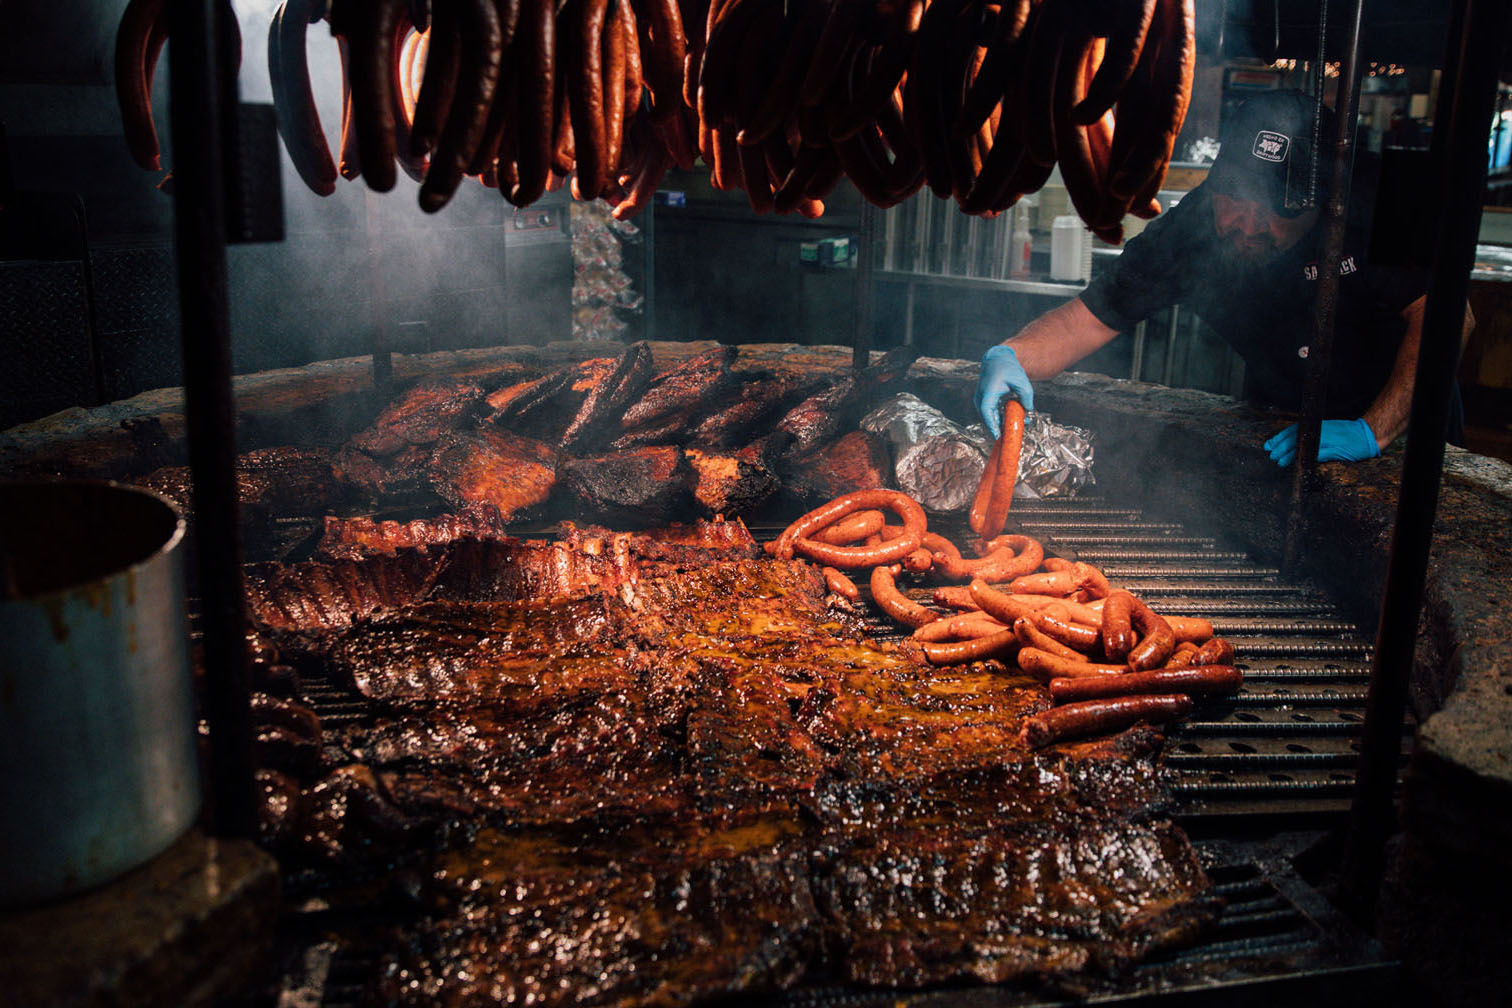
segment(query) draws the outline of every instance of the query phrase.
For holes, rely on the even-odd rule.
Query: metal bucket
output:
[[[201,801],[181,559],[185,522],[171,503],[147,491],[101,481],[0,483],[0,852],[0,905],[17,906],[65,896],[111,880],[165,850],[194,823]]]

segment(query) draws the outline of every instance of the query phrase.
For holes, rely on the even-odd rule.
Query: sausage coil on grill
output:
[[[1195,665],[1229,665],[1233,663],[1235,656],[1235,650],[1232,643],[1222,638],[1214,637],[1195,648],[1191,661]],[[1191,642],[1182,642],[1181,647]]]
[[[1192,699],[1184,694],[1157,694],[1139,696],[1089,700],[1066,704],[1035,715],[1027,720],[1023,730],[1022,741],[1028,748],[1037,749],[1054,742],[1116,732],[1142,722],[1161,723],[1185,716],[1193,707]]]
[[[855,511],[869,509],[891,510],[902,519],[907,533],[887,545],[898,551],[892,559],[900,559],[920,546],[927,526],[927,517],[919,504],[901,492],[889,490],[862,490],[841,496],[805,514],[783,531],[775,542],[774,555],[781,559],[792,559],[796,541],[839,520]],[[874,562],[883,563],[892,561],[880,560]]]
[[[1169,623],[1136,597],[1130,616],[1135,629],[1141,635],[1138,643],[1128,652],[1127,659],[1130,668],[1137,672],[1159,667],[1170,657],[1176,645],[1176,637]]]
[[[1107,657],[1114,660],[1124,660],[1138,641],[1132,622],[1132,616],[1135,599],[1128,591],[1117,590],[1109,594],[1102,609],[1101,633],[1103,650]]]
[[[1075,623],[1070,616],[1070,609],[1063,603],[1057,602],[1039,611],[1033,619],[1036,628],[1050,638],[1082,654],[1090,653],[1100,642],[1100,632],[1097,627]]]
[[[956,551],[936,550],[935,564],[946,577],[958,579],[976,579],[991,583],[1005,582],[1030,573],[1039,568],[1043,559],[1043,548],[1039,542],[1028,536],[1008,534],[995,537],[987,542],[985,555],[975,559],[964,558]]]
[[[930,643],[972,639],[999,633],[1011,629],[981,612],[973,611],[941,617],[916,629],[911,636],[916,641]]]
[[[851,579],[842,572],[832,567],[824,566],[822,570],[828,591],[851,601],[859,601],[860,597],[859,589]]]
[[[886,523],[886,516],[883,511],[875,509],[867,509],[854,512],[826,527],[818,530],[809,536],[813,541],[839,546],[852,544],[880,531]]]
[[[1085,655],[1047,634],[1030,617],[1021,617],[1014,623],[1013,628],[1021,644],[1068,660],[1080,662],[1087,660]]]
[[[936,666],[960,664],[994,658],[1009,658],[1021,647],[1014,630],[1010,629],[968,640],[944,643],[926,643],[921,646],[927,661]]]

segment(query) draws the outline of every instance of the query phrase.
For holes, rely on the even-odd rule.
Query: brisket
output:
[[[702,510],[712,515],[750,515],[774,496],[780,487],[777,477],[764,466],[731,453],[688,448],[685,455],[693,471],[692,497]]]
[[[415,386],[388,405],[369,427],[349,440],[347,446],[375,458],[387,458],[398,454],[409,446],[433,446],[445,433],[469,426],[482,409],[483,391],[478,385],[430,382]]]
[[[892,485],[892,468],[888,444],[880,435],[854,430],[805,454],[784,457],[782,466],[789,490],[801,500],[816,504],[855,490],[888,487]]]
[[[555,452],[545,443],[500,430],[481,428],[470,432],[450,434],[443,439],[429,460],[428,473],[437,494],[456,508],[483,503],[496,509],[502,523],[516,522],[531,515],[547,502],[556,484]]]
[[[637,342],[630,346],[607,377],[593,385],[584,401],[566,427],[561,442],[564,451],[577,454],[603,448],[617,431],[617,422],[628,406],[645,391],[652,377],[653,365],[649,343]]]
[[[802,456],[839,436],[841,432],[854,426],[858,418],[861,399],[861,388],[854,375],[847,375],[828,388],[809,396],[790,410],[776,423],[775,430],[793,436],[788,452],[792,455]]]
[[[490,422],[501,429],[545,439],[571,450],[603,443],[605,428],[645,389],[651,378],[652,364],[649,346],[643,342],[631,345],[618,357],[595,358],[559,369],[534,382],[506,387],[489,396]]]
[[[726,447],[744,444],[755,434],[766,430],[798,401],[812,394],[825,383],[823,378],[799,374],[763,374],[742,377],[739,397],[732,403],[708,415],[692,430],[688,443],[708,447]]]
[[[649,446],[622,450],[611,454],[565,461],[561,467],[562,477],[574,508],[605,520],[634,527],[662,523],[687,516],[691,512],[693,473],[681,449],[671,446]]]
[[[376,458],[349,444],[337,452],[333,465],[337,478],[359,489],[372,501],[408,501],[430,498],[431,484],[426,472],[434,448],[428,445],[406,445],[396,454],[382,458]]]
[[[732,380],[730,369],[737,355],[735,347],[723,345],[688,359],[653,379],[642,396],[625,410],[621,423],[623,434],[612,443],[611,448],[626,448],[683,439],[699,417],[705,416],[718,402]]]
[[[339,507],[346,499],[352,488],[336,474],[329,451],[289,446],[254,449],[238,456],[236,474],[238,504],[261,514],[317,514]],[[135,484],[157,492],[175,503],[189,517],[193,514],[192,472],[188,466],[169,466],[130,480]]]

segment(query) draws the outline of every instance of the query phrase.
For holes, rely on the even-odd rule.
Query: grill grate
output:
[[[1219,550],[1213,540],[1187,536],[1179,523],[1147,519],[1140,508],[1113,506],[1096,497],[1061,501],[1015,502],[1009,518],[1014,530],[1033,535],[1045,545],[1047,553],[1096,563],[1110,579],[1171,615],[1210,617],[1216,632],[1232,642],[1246,681],[1239,695],[1203,702],[1192,718],[1171,731],[1173,789],[1183,824],[1199,828],[1243,822],[1334,825],[1347,813],[1363,718],[1373,644],[1314,587],[1280,579],[1280,571],[1253,563],[1245,553]],[[874,637],[901,640],[907,632],[878,614],[868,620]],[[1139,549],[1148,542],[1210,543],[1209,549],[1161,551]],[[943,533],[961,543],[972,537],[948,520],[934,520]],[[752,526],[759,541],[776,537],[781,526]],[[1077,543],[1126,544],[1130,549],[1077,549]],[[1152,563],[1131,563],[1158,554],[1164,558]]]
[[[1043,540],[1048,550],[1099,564],[1110,579],[1173,615],[1209,617],[1217,632],[1235,644],[1236,662],[1245,672],[1245,685],[1237,696],[1203,704],[1191,719],[1172,730],[1169,760],[1182,819],[1190,826],[1278,817],[1320,825],[1336,823],[1349,810],[1373,644],[1312,586],[1282,580],[1279,570],[1253,563],[1247,556],[1192,542],[1179,524],[1147,519],[1139,508],[1113,508],[1096,499],[1015,503],[1011,518]]]

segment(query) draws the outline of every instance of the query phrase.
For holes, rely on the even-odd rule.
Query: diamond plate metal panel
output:
[[[68,406],[93,403],[95,395],[93,361],[88,337],[82,266],[78,262],[0,262],[0,316],[7,334],[8,351],[4,369],[0,367],[0,428],[35,418]]]
[[[93,257],[99,333],[107,399],[124,398],[146,389],[179,385],[182,381],[182,357],[179,341],[178,307],[175,258],[171,244],[97,248]]]

